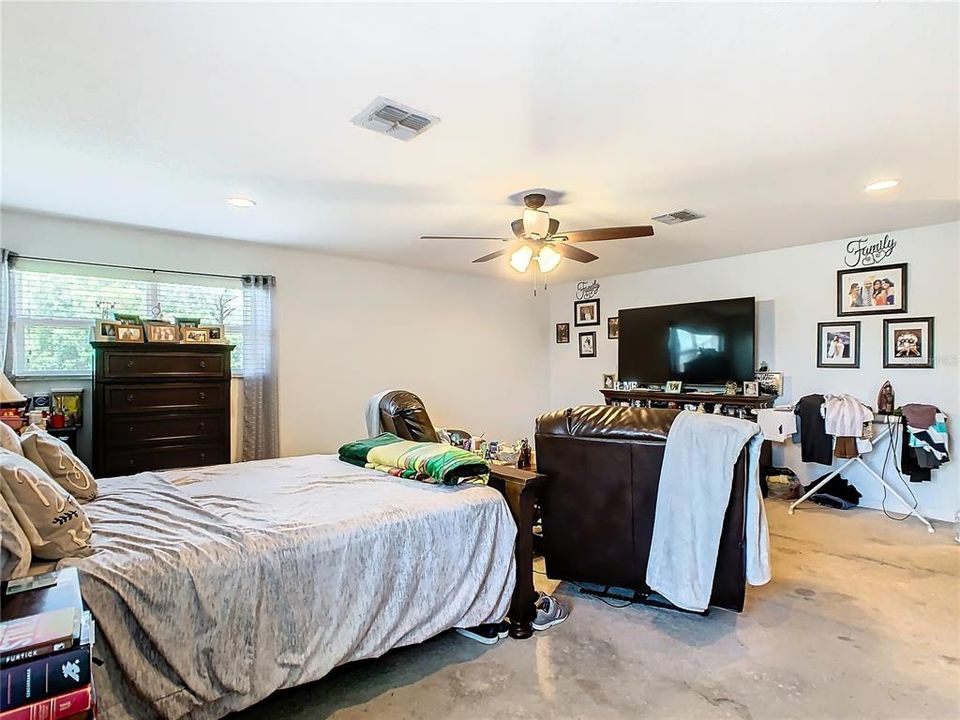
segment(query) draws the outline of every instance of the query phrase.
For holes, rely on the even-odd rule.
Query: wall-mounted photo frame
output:
[[[556,323],[556,344],[566,344],[570,342],[570,323]]]
[[[619,339],[619,317],[617,316],[607,318],[607,339]]]
[[[579,333],[579,355],[581,358],[590,357],[596,357],[596,331]]]
[[[100,341],[117,341],[117,328],[122,324],[114,320],[98,319],[95,325],[95,340]]]
[[[588,300],[574,301],[574,325],[577,327],[600,325],[600,302],[599,298]]]
[[[907,263],[901,263],[867,268],[846,269],[837,271],[837,315],[841,317],[847,316],[907,313]]]
[[[861,325],[860,321],[854,321],[840,322],[818,322],[817,363],[817,368],[860,368]]]
[[[910,318],[885,319],[883,326],[883,368],[934,368],[934,317]]]

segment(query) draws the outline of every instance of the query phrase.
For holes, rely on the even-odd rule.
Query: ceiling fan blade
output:
[[[553,236],[557,233],[560,224],[559,220],[554,218],[550,218],[549,223],[548,234],[548,238]]]
[[[472,261],[474,263],[481,263],[489,261],[503,255],[507,252],[507,249],[502,249],[478,258]]]
[[[511,223],[511,228],[515,236],[519,239],[524,239],[524,229],[523,222],[522,218],[516,220]]]
[[[556,243],[548,243],[548,246],[552,248],[565,257],[571,260],[583,263],[588,263],[598,259],[598,256],[581,249],[559,242]]]
[[[484,236],[445,236],[424,235],[420,236],[420,240],[436,240],[440,239],[461,240],[484,240],[508,242],[512,242],[513,238],[508,238]]]
[[[645,237],[654,235],[654,231],[653,226],[635,226],[600,228],[568,232],[564,233],[569,242],[575,243],[619,239]]]

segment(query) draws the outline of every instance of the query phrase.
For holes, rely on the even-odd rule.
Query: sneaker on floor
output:
[[[490,623],[468,628],[455,628],[456,632],[463,636],[487,645],[496,645],[504,635],[500,635],[500,626],[496,623]]]
[[[539,631],[545,630],[566,620],[568,616],[567,612],[563,606],[559,602],[549,595],[542,594],[536,604],[536,616],[532,623],[532,629]]]
[[[497,624],[497,632],[499,639],[503,639],[509,636],[510,624],[505,620]]]

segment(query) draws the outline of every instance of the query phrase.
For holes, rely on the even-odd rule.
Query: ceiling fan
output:
[[[517,271],[522,273],[526,271],[532,260],[536,260],[540,273],[548,273],[558,266],[562,258],[588,264],[599,257],[573,245],[577,243],[652,236],[654,232],[652,225],[600,228],[567,232],[558,235],[560,221],[550,217],[548,212],[542,209],[547,197],[541,193],[529,193],[524,198],[523,216],[510,223],[514,238],[479,236],[445,236],[423,235],[421,239],[489,240],[509,242],[511,246],[477,258],[474,263],[487,262],[510,252],[509,264]]]

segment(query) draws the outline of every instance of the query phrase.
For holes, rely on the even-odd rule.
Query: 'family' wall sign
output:
[[[846,245],[847,255],[844,260],[846,266],[852,268],[861,266],[868,267],[881,262],[892,254],[897,244],[896,240],[889,235],[885,235],[883,239],[872,241],[868,238],[852,240]]]

